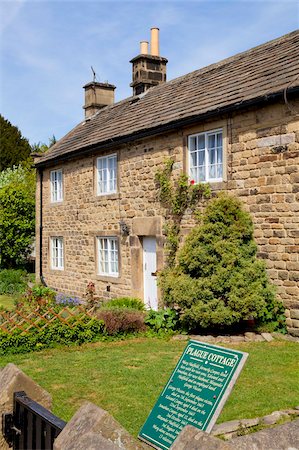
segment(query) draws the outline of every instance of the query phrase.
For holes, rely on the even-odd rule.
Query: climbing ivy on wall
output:
[[[155,180],[158,188],[158,198],[162,205],[166,210],[166,223],[164,227],[166,238],[167,266],[172,267],[175,263],[176,255],[179,245],[181,225],[184,214],[189,210],[196,216],[200,205],[200,201],[211,197],[211,190],[209,185],[201,183],[195,184],[186,174],[182,173],[176,178],[173,177],[173,173],[174,159],[166,160],[162,169],[158,170],[155,176]]]

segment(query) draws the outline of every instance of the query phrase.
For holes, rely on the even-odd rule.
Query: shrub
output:
[[[253,239],[253,225],[249,214],[242,209],[240,201],[222,193],[216,198],[210,201],[202,217],[202,224],[193,229],[178,254],[177,262],[174,268],[165,269],[160,276],[160,284],[162,288],[165,304],[180,309],[180,322],[189,329],[225,326],[231,326],[251,317],[261,322],[276,320],[280,312],[282,305],[275,300],[274,292],[268,281],[264,263],[256,258],[257,247]]]
[[[22,293],[26,290],[29,278],[29,276],[26,271],[23,270],[5,269],[0,271],[0,294],[11,294]]]
[[[102,308],[97,312],[97,317],[104,322],[106,331],[108,335],[114,335],[118,334],[134,332],[145,331],[146,327],[144,321],[144,312],[126,308],[112,308],[110,309]]]
[[[136,310],[140,311],[144,311],[145,310],[145,306],[143,302],[138,298],[130,297],[123,297],[121,298],[117,298],[109,300],[102,305],[104,306],[102,307],[111,309],[118,308],[127,308]]]
[[[18,300],[17,305],[18,309],[24,308],[25,309],[34,309],[38,308],[42,309],[44,307],[52,305],[52,306],[56,304],[55,302],[56,296],[56,292],[50,288],[42,285],[43,284],[37,284],[27,290],[26,294],[22,298]]]
[[[177,325],[178,319],[178,315],[176,311],[167,307],[166,309],[157,311],[151,310],[148,311],[145,321],[145,324],[149,326],[155,332],[175,330]]]
[[[47,325],[47,327],[41,330],[32,328],[24,335],[19,329],[10,333],[0,331],[0,354],[19,353],[24,353],[52,347],[59,345],[69,345],[74,344],[79,345],[88,342],[92,342],[100,338],[104,332],[104,324],[99,320],[95,319],[91,319],[88,317],[82,317],[80,323],[75,323],[77,319],[73,318],[69,322],[70,325],[56,321]]]

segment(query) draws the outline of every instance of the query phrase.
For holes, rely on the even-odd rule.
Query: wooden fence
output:
[[[59,321],[67,325],[72,328],[82,321],[82,319],[88,317],[91,319],[94,317],[94,307],[87,309],[83,306],[66,306],[60,309],[49,306],[28,311],[21,309],[10,311],[0,311],[0,331],[13,332],[14,330],[18,330],[25,334],[32,328],[39,330],[46,328],[50,324],[56,321]]]

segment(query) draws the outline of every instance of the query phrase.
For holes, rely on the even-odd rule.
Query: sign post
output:
[[[157,449],[165,450],[169,449],[182,429],[187,425],[192,425],[202,430],[210,432],[226,401],[247,358],[247,353],[212,345],[194,340],[190,340],[172,374],[140,432],[139,438]]]

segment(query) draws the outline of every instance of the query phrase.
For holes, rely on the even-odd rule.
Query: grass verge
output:
[[[128,431],[136,436],[169,377],[185,346],[185,342],[151,338],[137,338],[124,341],[90,344],[79,347],[65,347],[58,349],[46,350],[35,354],[10,355],[0,358],[0,367],[4,366],[9,362],[13,362],[49,392],[53,396],[54,413],[63,419],[68,421],[84,400],[89,400],[110,412]],[[277,410],[293,407],[299,404],[298,374],[299,370],[299,344],[283,341],[274,341],[270,343],[247,343],[229,346],[249,353],[249,357],[232,393],[220,415],[219,422],[235,419],[263,416]]]
[[[2,307],[7,310],[9,310],[13,309],[14,305],[14,302],[16,298],[16,296],[9,295],[5,294],[1,295],[0,296],[0,307]]]

